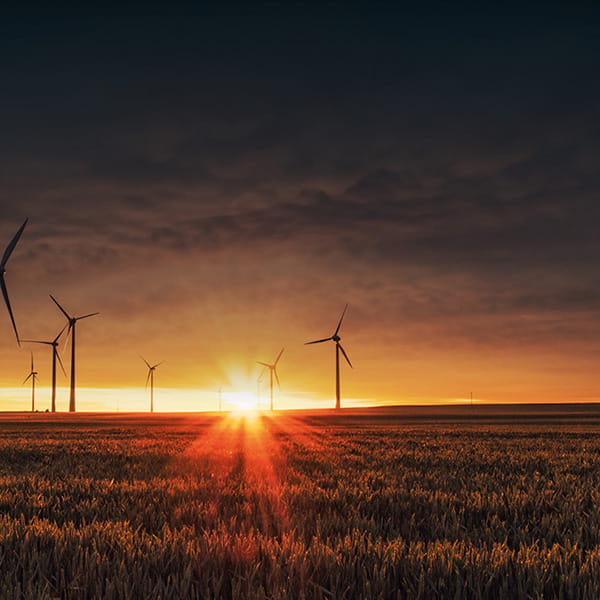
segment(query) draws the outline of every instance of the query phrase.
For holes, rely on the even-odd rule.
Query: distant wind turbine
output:
[[[264,367],[259,379],[263,377],[261,376],[268,367],[270,374],[270,410],[273,411],[273,376],[275,376],[278,386],[280,383],[276,369],[277,364],[284,350],[283,347],[275,360],[273,364],[266,363],[258,361],[256,362]]]
[[[26,218],[25,220],[8,245],[0,262],[0,285],[6,306],[9,313],[12,324],[18,344],[20,345],[20,341],[7,290],[5,280],[6,265],[19,240],[28,221]]]
[[[152,366],[142,357],[140,357],[148,367],[148,374],[146,382],[146,388],[150,381],[150,412],[153,413],[154,411],[154,373],[156,368],[161,364],[163,364],[164,360]]]
[[[32,405],[31,412],[35,412],[35,387],[36,379],[38,374],[35,370],[34,365],[33,353],[31,353],[31,369],[29,374],[23,382],[23,386],[30,378],[32,381]]]
[[[43,344],[52,346],[52,389],[51,412],[56,412],[56,366],[57,360],[65,376],[67,375],[57,349],[59,344],[58,341],[67,326],[66,324],[56,337],[51,341],[27,340],[22,340],[23,342]]]
[[[340,350],[351,369],[352,365],[345,351],[340,343],[342,337],[338,336],[348,305],[346,304],[334,334],[330,337],[309,342],[308,341],[305,345],[321,343],[328,341],[334,341],[336,345],[336,409],[341,409],[340,390],[340,373],[339,358]]]
[[[50,297],[67,319],[68,323],[68,334],[71,333],[71,366],[70,389],[70,393],[69,412],[76,412],[76,403],[75,384],[76,380],[75,373],[75,359],[76,355],[75,351],[76,337],[76,325],[77,321],[100,314],[99,312],[90,313],[82,316],[76,317],[71,317],[51,294]]]

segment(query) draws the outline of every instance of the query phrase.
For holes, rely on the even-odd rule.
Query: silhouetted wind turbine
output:
[[[35,384],[38,373],[34,370],[34,364],[33,353],[31,353],[31,369],[29,374],[23,382],[23,386],[31,377],[32,383],[32,407],[31,411],[35,413]]]
[[[350,367],[352,368],[352,365],[345,351],[340,343],[342,337],[338,336],[348,305],[346,304],[334,334],[330,337],[305,343],[305,345],[314,344],[330,341],[334,341],[336,345],[336,409],[341,409],[340,392],[340,379],[339,356],[340,350]]]
[[[9,313],[13,328],[16,336],[17,342],[20,346],[20,341],[7,290],[5,280],[6,265],[19,240],[28,221],[26,218],[25,220],[8,245],[0,262],[0,285],[6,306]]]
[[[283,347],[273,364],[264,363],[264,362],[257,361],[257,363],[263,366],[264,368],[259,378],[260,379],[264,370],[268,368],[270,372],[270,410],[273,411],[273,376],[274,374],[276,379],[279,386],[280,384],[276,369],[277,364],[284,350]]]
[[[76,412],[75,377],[75,359],[76,325],[77,321],[100,314],[99,312],[90,313],[82,316],[76,317],[71,317],[52,295],[49,296],[68,320],[68,331],[71,335],[71,366],[70,389],[70,393],[69,412]]]
[[[57,349],[59,343],[57,342],[67,326],[66,324],[56,337],[51,341],[27,340],[22,340],[23,342],[43,344],[52,346],[52,389],[51,412],[56,412],[56,362],[58,361],[65,376],[67,375]]]
[[[146,382],[146,387],[148,386],[148,382],[150,382],[150,412],[153,413],[154,411],[154,375],[155,369],[165,361],[162,361],[152,366],[142,357],[140,357],[148,367],[148,374]]]

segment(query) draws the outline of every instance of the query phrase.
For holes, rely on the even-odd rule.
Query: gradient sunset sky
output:
[[[495,7],[429,5],[420,11],[404,11],[385,3],[328,3],[308,9],[301,3],[264,3],[172,12],[167,8],[116,14],[20,14],[0,19],[2,80],[0,123],[0,252],[27,216],[31,219],[8,265],[6,279],[21,338],[52,339],[65,322],[48,293],[77,315],[100,310],[101,315],[78,324],[78,384],[81,409],[112,409],[120,388],[136,388],[140,394],[120,408],[144,410],[146,368],[139,357],[165,362],[156,372],[158,410],[214,408],[215,391],[255,393],[260,361],[271,362],[283,346],[280,406],[333,406],[334,389],[334,344],[303,346],[304,342],[331,335],[345,303],[349,303],[341,340],[355,368],[342,367],[342,397],[353,403],[429,403],[474,398],[490,402],[600,400],[600,44],[597,30],[599,11],[587,4],[531,3]],[[43,347],[17,346],[6,310],[0,308],[0,409],[28,408],[28,388],[21,387],[33,348],[42,387],[50,384],[50,351]],[[59,391],[59,410],[67,408],[67,393]],[[41,390],[39,408],[48,406],[49,394]]]

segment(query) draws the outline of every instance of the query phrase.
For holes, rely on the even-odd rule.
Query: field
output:
[[[378,410],[366,412],[276,414],[268,416],[0,414],[0,599],[164,599],[205,598],[243,599],[544,598],[599,598],[600,587],[600,408],[593,406],[498,407]]]

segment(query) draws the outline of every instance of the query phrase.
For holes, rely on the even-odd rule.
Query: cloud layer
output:
[[[257,353],[271,354],[290,339],[297,367],[288,373],[288,386],[327,394],[331,356],[301,348],[305,338],[328,333],[345,302],[351,302],[347,333],[357,367],[348,384],[356,397],[452,397],[473,379],[494,399],[514,399],[522,391],[537,399],[578,381],[591,353],[600,351],[599,285],[595,267],[600,251],[597,158],[599,154],[597,44],[586,15],[557,10],[544,14],[404,14],[387,9],[376,13],[358,5],[341,17],[329,9],[318,15],[297,8],[289,12],[264,7],[227,17],[215,11],[179,19],[168,15],[116,21],[84,17],[38,23],[16,21],[5,42],[13,58],[5,69],[8,86],[2,117],[0,204],[2,238],[8,240],[25,215],[32,219],[7,275],[20,327],[27,336],[49,336],[62,322],[46,296],[54,292],[75,312],[102,311],[102,318],[90,324],[81,370],[82,385],[134,385],[139,352],[172,356],[167,385],[214,386],[228,361],[250,372]],[[4,384],[13,384],[24,357],[15,350],[6,318],[0,326]],[[553,367],[566,352],[564,377],[551,385],[536,375],[544,363]],[[587,395],[593,383],[587,375],[581,388]]]

